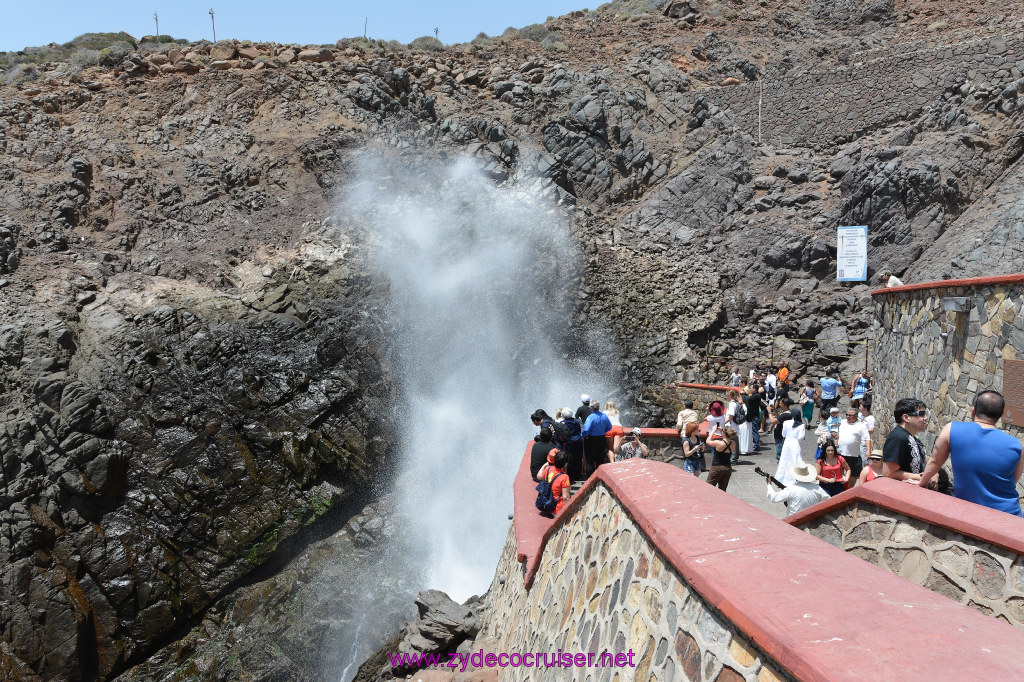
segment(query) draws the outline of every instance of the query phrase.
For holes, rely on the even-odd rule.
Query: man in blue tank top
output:
[[[944,427],[934,446],[932,456],[918,483],[923,486],[937,473],[947,458],[951,458],[955,497],[1019,516],[1023,515],[1015,485],[1024,471],[1021,441],[995,427],[1004,412],[1005,404],[1002,395],[996,391],[984,390],[976,396],[972,410],[972,422],[952,422]]]

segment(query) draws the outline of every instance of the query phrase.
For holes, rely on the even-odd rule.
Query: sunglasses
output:
[[[918,417],[925,417],[929,416],[927,410],[923,410],[916,412],[912,413],[908,413],[907,416]]]

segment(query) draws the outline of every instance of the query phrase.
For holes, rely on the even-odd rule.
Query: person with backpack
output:
[[[731,390],[727,392],[728,405],[725,424],[737,429],[738,437],[737,447],[732,452],[731,464],[738,463],[740,454],[749,454],[753,447],[753,442],[750,423],[747,419],[746,409],[738,391]]]
[[[584,479],[582,422],[576,419],[571,408],[563,408],[561,412],[561,424],[565,426],[568,433],[568,440],[565,448],[568,454],[567,472],[571,481],[578,481]]]
[[[538,428],[548,428],[552,433],[554,446],[560,449],[566,449],[570,434],[566,426],[562,423],[550,417],[545,410],[538,408],[531,416],[531,420]]]
[[[563,509],[571,494],[571,483],[566,468],[569,458],[566,452],[556,449],[551,451],[551,461],[541,468],[536,477],[539,482],[537,486],[538,495],[535,503],[541,515],[551,518]]]

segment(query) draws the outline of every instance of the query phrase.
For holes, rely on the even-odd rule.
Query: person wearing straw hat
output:
[[[817,468],[813,465],[809,465],[800,458],[796,463],[788,468],[788,473],[795,481],[782,490],[775,492],[772,487],[771,476],[767,477],[767,496],[771,502],[788,502],[787,517],[829,498],[829,494],[817,483]]]
[[[883,454],[882,450],[874,449],[868,457],[868,465],[863,468],[858,480],[860,484],[864,484],[878,478],[883,477],[883,471],[882,462]]]

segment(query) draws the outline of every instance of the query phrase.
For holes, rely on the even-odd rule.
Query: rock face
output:
[[[496,184],[541,179],[537,197],[558,205],[582,254],[586,272],[565,329],[601,320],[621,355],[622,396],[642,422],[664,415],[652,388],[683,379],[722,380],[732,365],[788,356],[797,377],[837,364],[860,366],[859,345],[872,323],[867,286],[835,283],[835,227],[869,225],[869,274],[887,265],[908,281],[1020,271],[1023,44],[1021,22],[1006,18],[1005,3],[891,2],[814,3],[803,9],[775,2],[729,6],[690,2],[613,3],[471,45],[419,52],[353,40],[332,47],[221,42],[102,58],[103,67],[81,72],[53,62],[33,70],[0,55],[0,471],[0,678],[112,677],[147,661],[170,640],[195,637],[207,612],[223,613],[246,580],[302,550],[313,518],[343,526],[390,460],[394,415],[389,322],[367,252],[373,240],[336,213],[336,192],[357,178],[361,156],[382,156],[405,163],[470,156]]]
[[[12,637],[11,651],[45,676],[68,673],[83,663],[81,674],[109,676],[200,612],[329,508],[357,499],[388,447],[387,427],[381,420],[388,394],[387,366],[375,355],[387,342],[377,325],[334,301],[322,300],[309,310],[288,312],[303,284],[268,285],[262,298],[247,305],[237,297],[171,291],[147,304],[131,300],[132,277],[121,273],[105,280],[104,294],[71,295],[52,313],[20,314],[2,329],[6,400],[0,413],[0,447],[4,451],[2,500],[4,509],[0,580],[7,596],[0,613]]]

